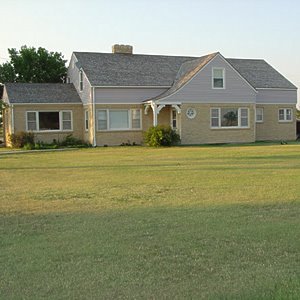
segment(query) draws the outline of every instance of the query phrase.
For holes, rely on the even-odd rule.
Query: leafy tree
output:
[[[300,119],[300,110],[297,109],[297,118]]]
[[[65,65],[66,61],[61,53],[55,52],[49,52],[44,48],[40,47],[37,49],[33,47],[22,46],[18,52],[15,48],[8,49],[10,61],[0,65],[0,83],[11,82],[47,83],[63,82],[67,70]]]

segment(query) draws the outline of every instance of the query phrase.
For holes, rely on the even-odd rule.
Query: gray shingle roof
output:
[[[260,59],[237,59],[227,58],[226,60],[255,88],[277,88],[296,89],[296,86],[294,85],[265,61]]]
[[[49,83],[6,83],[5,86],[8,96],[9,102],[13,104],[22,103],[30,103],[34,104],[45,103],[51,103],[55,104],[60,103],[81,103],[81,100],[76,90],[72,84]]]
[[[165,56],[158,55],[122,54],[101,53],[73,52],[78,60],[77,65],[80,69],[82,67],[90,82],[94,86],[171,86],[182,64],[187,61],[195,59],[197,57]]]
[[[187,72],[185,68],[189,71],[195,66],[201,64],[201,60],[207,56],[199,57],[165,56],[157,55],[123,54],[101,53],[79,52],[73,52],[78,60],[77,67],[82,67],[90,82],[94,86],[171,86],[176,82],[180,85],[180,80],[177,75],[186,76]],[[263,60],[247,59],[226,59],[254,88],[280,88],[295,89],[296,87],[267,63]]]

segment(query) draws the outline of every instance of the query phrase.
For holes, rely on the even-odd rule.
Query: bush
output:
[[[32,147],[33,149],[34,145],[34,134],[31,132],[22,132],[24,131],[13,134],[10,135],[9,138],[13,148],[21,148],[25,146],[25,144],[27,148]]]
[[[82,146],[86,145],[87,147],[87,144],[86,144],[81,140],[75,137],[71,134],[70,134],[66,136],[62,141],[58,143],[61,146]]]
[[[178,133],[169,126],[157,125],[159,126],[153,126],[148,129],[145,133],[144,140],[146,144],[147,145],[152,147],[167,146],[171,146],[176,145],[180,143],[180,137]]]

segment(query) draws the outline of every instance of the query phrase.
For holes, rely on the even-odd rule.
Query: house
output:
[[[114,45],[112,53],[74,52],[71,56],[66,84],[33,84],[11,83],[5,85],[4,100],[8,105],[5,114],[5,135],[24,130],[35,132],[37,140],[50,142],[54,139],[59,140],[70,133],[96,146],[109,145],[118,145],[128,141],[140,144],[143,139],[143,132],[153,125],[162,124],[171,126],[179,132],[183,144],[242,143],[266,140],[296,140],[296,114],[297,88],[264,60],[258,59],[235,59],[223,57],[219,52],[199,57],[148,55],[133,54],[131,46],[121,45]]]

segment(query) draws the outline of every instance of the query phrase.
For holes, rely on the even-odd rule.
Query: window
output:
[[[212,108],[211,111],[211,127],[214,128],[235,128],[248,127],[249,125],[249,112],[248,108]]]
[[[84,71],[80,70],[79,75],[79,90],[82,91],[83,91],[83,72]]]
[[[278,114],[279,122],[291,122],[292,120],[292,109],[288,108],[283,108],[285,109],[279,109]]]
[[[89,111],[87,110],[85,110],[85,131],[88,131],[89,127]]]
[[[107,110],[98,110],[97,113],[98,127],[97,125],[99,131],[100,130],[106,130],[108,129],[107,124]]]
[[[175,108],[173,108],[171,112],[171,125],[172,129],[176,130],[177,128],[177,112]]]
[[[70,111],[26,111],[27,127],[27,131],[72,131],[72,112]]]
[[[140,109],[133,109],[135,110],[131,110],[131,114],[132,120],[131,118],[132,129],[140,129],[141,127],[141,113]]]
[[[189,119],[193,119],[195,118],[197,113],[195,108],[190,107],[189,108],[188,107],[186,111],[186,115]]]
[[[256,108],[256,122],[259,123],[263,122],[263,108]]]
[[[62,114],[62,130],[72,130],[72,121],[71,112],[69,111],[63,111]]]
[[[212,85],[214,89],[224,89],[225,87],[225,69],[223,68],[213,68],[212,70],[213,76]]]
[[[97,110],[97,126],[98,130],[122,130],[141,129],[141,109],[134,109],[130,110],[124,109],[114,109],[112,110]]]
[[[36,112],[27,112],[27,130],[30,131],[36,131],[37,129],[37,123]]]

